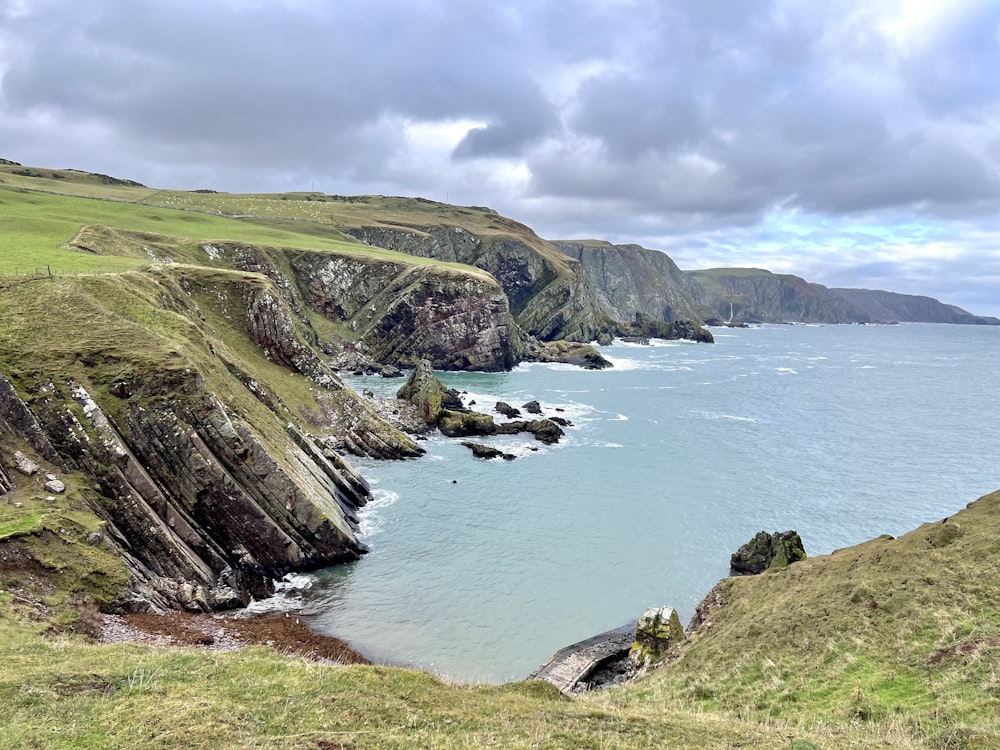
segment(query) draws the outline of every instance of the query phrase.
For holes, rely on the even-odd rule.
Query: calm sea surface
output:
[[[548,415],[560,414],[576,423],[559,445],[547,446],[515,436],[482,440],[519,455],[513,462],[479,460],[457,442],[437,436],[424,444],[429,455],[416,461],[359,463],[378,499],[362,512],[363,537],[373,551],[357,563],[321,571],[305,595],[307,610],[319,614],[314,626],[343,638],[378,662],[420,667],[459,681],[502,681],[522,678],[562,646],[634,620],[647,606],[674,606],[685,622],[713,584],[728,573],[728,556],[758,530],[798,530],[811,556],[884,534],[900,535],[921,523],[950,515],[983,494],[1000,488],[1000,328],[911,324],[895,326],[775,326],[715,331],[715,346],[669,341],[650,346],[617,344],[602,351],[616,366],[600,373],[553,365],[527,365],[503,374],[443,374],[442,379],[478,402],[476,408],[489,412],[498,399],[516,406],[537,398]],[[390,395],[402,382],[360,377],[352,384]]]

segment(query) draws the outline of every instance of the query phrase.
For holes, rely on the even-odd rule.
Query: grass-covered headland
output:
[[[228,419],[240,430],[247,462],[274,452],[272,472],[287,488],[307,485],[290,435],[340,426],[352,441],[381,429],[379,447],[406,440],[382,425],[360,400],[332,385],[316,341],[349,340],[356,331],[282,295],[303,252],[384,264],[444,268],[461,283],[482,284],[483,271],[394,253],[357,242],[334,226],[375,224],[379,210],[398,223],[426,210],[425,225],[468,219],[479,232],[510,230],[507,221],[484,210],[376,201],[325,200],[319,195],[243,196],[159,191],[93,174],[0,167],[0,372],[26,404],[47,406],[49,419],[73,425],[73,435],[49,435],[63,454],[83,457],[61,470],[18,431],[2,429],[21,418],[0,413],[0,465],[14,489],[0,485],[0,748],[621,748],[998,748],[1000,735],[1000,491],[896,539],[885,537],[758,576],[727,579],[709,594],[696,625],[669,663],[630,685],[569,698],[542,682],[479,686],[451,685],[425,673],[375,666],[331,664],[257,645],[227,654],[191,647],[97,644],[102,611],[119,609],[137,567],[110,524],[117,456],[68,444],[118,439],[135,451],[159,445],[138,430],[164,423],[171,404],[188,408],[191,425],[167,434],[189,434]],[[85,388],[115,430],[94,427],[92,407],[55,396],[70,383]],[[269,264],[262,272],[232,267],[233,248],[255,248],[248,258]],[[15,450],[43,464],[41,473],[28,477],[14,470]],[[292,344],[268,338],[260,321],[283,324]],[[134,471],[126,474],[139,490],[170,475],[151,470],[145,480]],[[51,493],[41,486],[50,470],[66,483],[66,492]],[[190,548],[214,560],[200,545],[193,513]],[[35,277],[34,268],[51,267],[56,276]],[[217,481],[234,488],[231,472]],[[179,515],[188,507],[171,495]]]

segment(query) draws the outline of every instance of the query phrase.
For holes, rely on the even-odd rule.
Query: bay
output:
[[[758,531],[798,529],[810,554],[821,554],[883,534],[897,535],[949,514],[1000,485],[1000,432],[995,401],[1000,369],[1000,328],[910,324],[893,326],[765,326],[746,329],[715,329],[716,345],[661,341],[651,346],[617,343],[601,350],[616,366],[600,373],[555,365],[524,365],[509,373],[445,373],[440,376],[488,413],[498,399],[517,406],[536,398],[547,412],[574,421],[562,443],[551,447],[517,436],[481,440],[519,456],[514,462],[482,461],[454,441],[438,436],[426,442],[427,456],[409,462],[360,462],[359,468],[374,486],[376,500],[362,511],[362,535],[373,551],[357,563],[320,570],[304,599],[315,628],[339,636],[376,661],[425,669],[456,681],[493,682],[522,678],[564,645],[632,621],[648,606],[674,606],[686,621],[709,588],[728,573],[729,555]],[[359,377],[351,384],[390,396],[401,382]]]

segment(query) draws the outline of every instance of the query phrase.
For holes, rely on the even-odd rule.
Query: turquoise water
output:
[[[428,456],[409,462],[361,462],[360,470],[373,483],[377,500],[363,511],[362,528],[373,552],[357,563],[321,571],[307,594],[308,609],[319,614],[313,626],[341,637],[377,661],[424,668],[459,681],[500,681],[524,677],[563,645],[624,624],[650,606],[675,606],[685,622],[713,584],[728,573],[729,554],[759,530],[797,529],[811,555],[824,553],[885,533],[899,535],[926,521],[949,515],[983,494],[1000,488],[1000,429],[995,401],[1000,369],[1000,328],[922,325],[892,326],[774,326],[716,331],[716,345],[673,342],[649,346],[617,344],[602,351],[617,366],[601,373],[553,365],[530,365],[502,374],[446,374],[441,378],[489,411],[498,398],[518,406],[531,399],[576,423],[559,445],[545,446],[516,436],[486,441],[519,455],[514,462],[481,461],[454,441],[438,437],[425,442]],[[363,377],[354,384],[391,394],[401,382]]]

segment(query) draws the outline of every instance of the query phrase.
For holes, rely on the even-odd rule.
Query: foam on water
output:
[[[313,575],[298,573],[285,574],[283,579],[274,581],[275,595],[262,600],[252,600],[244,610],[248,614],[254,614],[295,611],[304,608],[303,593],[313,586],[315,579]]]
[[[358,511],[359,523],[358,536],[367,540],[381,531],[384,526],[384,515],[381,511],[394,505],[399,499],[399,493],[387,489],[373,488],[373,500]]]

